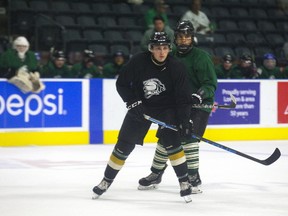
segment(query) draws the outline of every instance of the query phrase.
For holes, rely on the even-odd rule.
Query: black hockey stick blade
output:
[[[237,103],[236,99],[230,92],[231,103],[228,105],[217,105],[218,108],[227,109],[235,108]]]
[[[261,164],[266,165],[266,166],[271,164],[278,160],[281,155],[281,153],[279,149],[277,147],[274,151],[267,159],[263,160],[258,159],[251,156],[243,153],[236,150],[223,145],[213,141],[207,139],[194,134],[191,136],[197,139],[201,140],[207,143],[220,148],[227,151],[243,157],[249,159],[253,161]]]
[[[281,153],[279,149],[277,147],[274,151],[271,156],[270,155],[267,159],[263,160],[258,159],[251,156],[238,151],[234,149],[228,147],[221,144],[202,137],[193,134],[192,137],[205,142],[212,145],[227,151],[243,157],[251,160],[258,163],[265,165],[269,165],[273,163],[278,160],[278,159],[281,155]],[[144,118],[163,127],[168,128],[175,131],[178,131],[177,127],[173,125],[166,124],[166,123],[153,118],[149,116],[144,114]]]
[[[222,105],[218,105],[216,104],[212,105],[204,104],[196,104],[192,105],[192,108],[211,108],[226,109],[233,109],[235,108],[237,103],[235,98],[230,92],[231,103],[227,105],[226,104]]]

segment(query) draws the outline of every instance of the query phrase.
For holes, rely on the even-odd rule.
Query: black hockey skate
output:
[[[192,188],[191,184],[187,181],[185,182],[180,182],[180,196],[183,197],[186,203],[192,202],[192,199],[190,195],[192,194]]]
[[[113,181],[109,182],[103,178],[99,185],[95,186],[93,189],[94,195],[93,193],[92,199],[96,199],[100,197],[104,192],[106,192],[108,188],[109,188]]]
[[[159,184],[161,183],[163,174],[167,166],[168,165],[165,165],[164,170],[158,173],[152,173],[146,177],[140,179],[139,182],[138,190],[146,190],[157,189]]]
[[[194,175],[190,175],[188,176],[189,180],[190,185],[191,183],[192,189],[192,194],[198,194],[204,192],[201,190],[201,186],[202,182],[200,178],[199,172],[195,173]]]

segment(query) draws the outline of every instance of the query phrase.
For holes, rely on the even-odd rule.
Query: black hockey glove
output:
[[[179,129],[180,136],[187,139],[192,137],[193,129],[193,121],[191,120],[189,121],[182,122],[178,127]]]
[[[192,94],[191,98],[191,102],[192,106],[194,104],[201,104],[202,102],[202,97],[198,94],[194,93],[195,94]]]
[[[144,120],[144,115],[143,117],[144,111],[144,107],[143,109],[142,101],[140,100],[132,100],[134,101],[127,102],[126,106],[128,110],[128,114],[129,114],[135,118],[136,120],[140,121]]]

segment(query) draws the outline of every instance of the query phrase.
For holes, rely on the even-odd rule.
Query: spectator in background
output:
[[[233,59],[234,60],[231,54],[227,54],[222,57],[222,61],[221,64],[215,65],[215,71],[218,79],[229,79],[230,77],[231,72],[235,66],[233,63]]]
[[[153,28],[151,28],[145,31],[143,38],[142,36],[141,45],[140,43],[142,51],[148,51],[148,46],[151,35],[153,35],[155,31],[156,32],[166,32],[166,33],[171,41],[174,41],[174,32],[169,26],[165,25],[165,22],[162,16],[155,16],[153,19]]]
[[[94,63],[94,59],[95,57],[92,50],[84,50],[83,53],[83,58],[82,62],[74,64],[71,69],[71,73],[73,77],[78,78],[98,78],[102,77],[102,75],[97,67]]]
[[[119,50],[113,54],[113,61],[108,63],[103,66],[103,74],[104,78],[118,78],[120,70],[124,65],[125,63],[125,55],[123,51]]]
[[[259,74],[258,78],[261,79],[275,79],[284,78],[282,73],[280,72],[280,68],[276,66],[276,58],[274,54],[270,53],[266,53],[263,57],[263,62],[261,66],[257,69],[257,73]]]
[[[192,0],[191,3],[191,8],[182,16],[181,20],[186,20],[191,21],[195,29],[195,33],[203,34],[212,33],[214,29],[211,27],[214,25],[211,25],[210,21],[205,13],[201,11],[201,0]]]
[[[8,78],[8,79],[16,75],[17,70],[21,67],[25,65],[26,65],[28,71],[32,71],[33,72],[37,70],[38,68],[38,62],[34,52],[30,51],[29,49],[30,45],[28,41],[25,37],[21,36],[16,38],[13,42],[13,48],[6,51],[0,56],[0,71],[1,77]]]
[[[43,90],[45,86],[40,80],[40,74],[35,70],[38,70],[38,62],[34,52],[29,50],[30,45],[27,39],[22,36],[18,36],[13,42],[13,48],[6,51],[1,55],[0,60],[0,78],[7,78],[9,82],[16,86],[24,93],[32,92],[37,93]]]
[[[60,51],[57,50],[53,51],[51,59],[49,60],[47,64],[42,67],[42,69],[41,73],[44,78],[72,78],[71,72],[66,63],[66,59],[65,54],[63,51],[59,50]]]
[[[163,18],[166,25],[169,26],[168,16],[167,16],[166,12],[168,7],[169,7],[165,2],[164,0],[155,0],[155,4],[153,8],[149,9],[146,13],[144,19],[145,17],[145,23],[147,28],[149,29],[154,27],[153,22],[154,17],[157,16],[161,16]]]
[[[231,76],[229,76],[233,79],[253,79],[258,77],[257,69],[255,64],[251,55],[247,53],[245,53],[240,57],[240,61],[239,63],[236,67],[235,66],[231,72]]]

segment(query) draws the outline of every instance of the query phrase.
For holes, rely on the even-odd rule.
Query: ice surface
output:
[[[137,191],[138,180],[149,174],[155,148],[155,144],[147,144],[143,147],[137,146],[128,159],[109,190],[97,200],[92,200],[92,188],[101,181],[106,164],[114,145],[61,146],[39,147],[35,146],[27,147],[0,148],[0,216],[7,216],[130,216],[172,216],[180,215],[209,216],[282,216],[288,215],[288,141],[256,141],[252,142],[220,142],[225,145],[260,159],[265,159],[278,147],[282,153],[281,158],[270,166],[265,166],[241,157],[205,143],[200,143],[200,172],[203,184],[203,194],[192,195],[192,203],[185,203],[179,194],[179,186],[173,170],[170,165],[164,174],[162,182],[157,190],[151,191]]]

